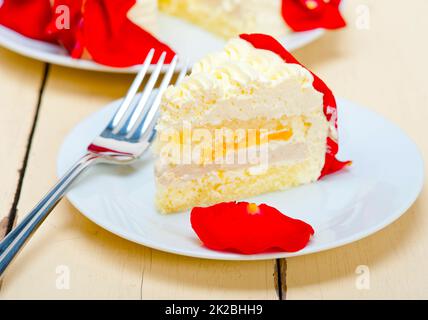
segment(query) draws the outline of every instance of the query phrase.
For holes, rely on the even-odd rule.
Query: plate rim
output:
[[[121,68],[104,65],[95,62],[91,60],[79,59],[74,59],[68,55],[39,50],[34,49],[24,45],[10,40],[8,37],[19,37],[26,41],[43,46],[55,48],[60,50],[64,50],[58,45],[42,41],[29,38],[7,27],[0,25],[0,46],[5,48],[22,56],[46,63],[70,68],[74,69],[108,73],[129,74],[134,74],[138,72],[141,65],[136,65],[129,67]],[[296,45],[292,46],[288,46],[287,50],[292,51],[299,49],[315,41],[320,38],[326,33],[325,29],[320,28],[302,32],[295,32],[291,35],[307,35],[307,37]],[[181,70],[185,63],[178,62],[177,70]],[[280,42],[284,45],[288,35],[280,38]],[[150,72],[154,70],[155,65],[149,67]],[[161,71],[166,71],[168,66],[164,66]]]
[[[425,171],[424,160],[419,148],[413,139],[400,127],[374,110],[343,98],[336,98],[338,105],[348,105],[358,109],[362,109],[367,112],[385,121],[399,131],[401,135],[406,138],[414,149],[417,157],[419,177],[415,183],[415,194],[399,207],[394,210],[394,213],[389,215],[388,218],[365,230],[356,233],[339,241],[313,248],[307,247],[297,252],[285,252],[263,253],[251,255],[245,255],[206,249],[206,254],[187,250],[181,251],[177,249],[157,244],[146,238],[143,242],[131,236],[118,231],[94,217],[86,214],[71,193],[65,196],[76,209],[84,216],[91,221],[109,232],[126,240],[141,245],[164,252],[190,257],[202,259],[226,261],[255,261],[288,258],[318,253],[345,246],[373,235],[383,229],[392,224],[405,214],[417,200],[421,193],[424,185],[425,175]],[[57,176],[60,176],[60,160],[65,141],[72,135],[75,126],[67,135],[63,140],[57,159],[57,166],[56,170]],[[119,103],[119,99],[108,104],[80,121],[79,124],[91,117],[95,117],[98,113]]]

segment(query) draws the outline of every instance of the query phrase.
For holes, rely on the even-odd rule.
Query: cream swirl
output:
[[[251,44],[244,40],[240,39],[234,39],[227,44],[223,52],[211,54],[194,65],[191,75],[177,88],[169,88],[165,95],[168,99],[174,100],[174,104],[186,103],[187,98],[188,99],[210,91],[217,93],[216,99],[224,99],[241,94],[245,86],[252,89],[262,86],[272,86],[286,79],[293,78],[297,79],[303,88],[311,86],[313,82],[313,77],[310,72],[299,65],[295,64],[286,64],[279,56],[272,52],[267,50],[255,49]]]
[[[313,88],[313,77],[311,73],[300,65],[287,63],[278,55],[268,50],[257,49],[248,42],[239,38],[230,41],[223,51],[209,55],[194,65],[192,72],[177,86],[170,86],[164,94],[161,106],[162,114],[159,124],[158,129],[174,126],[179,126],[180,121],[187,120],[202,124],[207,123],[220,123],[225,119],[237,119],[246,120],[253,117],[280,117],[285,114],[294,115],[316,111],[322,112],[322,95]]]

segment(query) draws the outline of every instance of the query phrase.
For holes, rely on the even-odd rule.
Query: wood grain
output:
[[[22,57],[4,49],[0,48],[0,95],[1,99],[0,108],[0,191],[0,240],[6,231],[9,221],[8,219],[17,195],[17,189],[19,181],[20,172],[23,168],[23,164],[27,148],[28,141],[37,108],[38,97],[43,74],[44,64]]]
[[[177,298],[202,299],[206,298],[245,299],[277,299],[273,279],[275,261],[259,262],[217,262],[181,257],[156,251],[134,244],[108,233],[85,218],[64,199],[53,212],[9,269],[0,292],[0,298],[51,298],[136,299]],[[56,179],[55,174],[56,157],[60,146],[66,134],[83,118],[124,94],[132,79],[128,76],[100,74],[52,67],[44,94],[27,170],[24,181],[18,215],[20,220]],[[58,287],[58,282],[65,273],[70,277],[69,288]]]
[[[408,4],[398,0],[354,1],[348,0],[346,13],[349,25],[346,30],[330,34],[297,54],[300,60],[315,71],[329,84],[337,96],[347,98],[367,106],[399,125],[418,145],[425,159],[428,155],[428,146],[426,120],[428,116],[426,81],[428,46],[423,34],[428,28],[428,21],[425,14],[428,9],[428,2],[423,0],[415,0]],[[318,254],[297,258],[287,259],[287,291],[285,295],[287,299],[341,299],[428,298],[428,284],[426,250],[428,246],[428,218],[426,214],[428,210],[428,192],[425,188],[415,205],[398,221],[384,230],[366,239],[345,247]],[[366,30],[357,29],[356,24],[362,6],[367,6],[370,13],[370,28]],[[357,285],[361,279],[361,270],[370,276],[370,289],[363,289]]]

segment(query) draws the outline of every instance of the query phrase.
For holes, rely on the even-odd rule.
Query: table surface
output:
[[[0,284],[0,299],[26,298],[160,299],[339,299],[428,298],[427,252],[428,244],[428,192],[426,187],[417,201],[401,219],[373,236],[337,249],[301,257],[269,261],[241,262],[208,261],[172,255],[134,244],[109,233],[86,219],[65,199],[60,203],[11,266]],[[428,114],[426,80],[428,49],[425,33],[428,28],[428,0],[413,0],[409,3],[398,0],[348,0],[345,11],[349,26],[345,29],[329,33],[316,42],[294,53],[298,58],[326,81],[338,96],[366,105],[400,126],[413,138],[426,158],[428,147],[426,118]],[[0,48],[0,147],[0,239],[14,220],[19,222],[56,179],[55,172],[57,154],[64,137],[77,123],[109,102],[122,96],[132,80],[132,76],[81,71],[46,64],[19,56]]]

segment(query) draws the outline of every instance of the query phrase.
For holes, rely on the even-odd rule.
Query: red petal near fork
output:
[[[85,6],[83,16],[83,39],[85,47],[88,51],[94,61],[103,64],[116,67],[126,67],[143,63],[150,49],[155,48],[156,50],[154,61],[155,64],[164,50],[167,54],[166,63],[170,63],[175,54],[169,47],[158,40],[153,36],[129,20],[127,14],[130,8],[135,4],[136,0],[87,0]]]
[[[219,204],[205,208],[198,207],[193,209],[191,213],[191,221],[192,227],[204,245],[209,248],[215,250],[236,252],[244,254],[253,254],[276,251],[293,252],[299,251],[305,247],[314,233],[313,228],[307,223],[286,216],[276,209],[265,204],[259,206],[245,202],[229,202]]]
[[[282,15],[285,21],[293,31],[303,31],[312,30],[317,28],[334,29],[345,27],[346,23],[341,14],[339,8],[341,0],[331,0],[327,1],[323,0],[282,0]]]
[[[132,156],[132,153],[122,152],[115,150],[99,146],[98,146],[94,144],[90,144],[87,149],[89,152],[98,153],[116,153],[116,154],[120,153],[123,155],[127,155]]]
[[[270,36],[262,34],[243,34],[239,36],[250,43],[256,48],[272,51],[278,55],[287,63],[298,64],[313,74],[314,80],[313,85],[315,89],[323,94],[323,105],[324,113],[332,128],[337,128],[337,106],[335,98],[332,92],[322,80],[303,65],[276,40]],[[336,138],[329,136],[326,143],[327,145],[325,164],[319,179],[327,175],[338,171],[351,164],[351,161],[342,162],[336,159],[336,155],[338,152],[338,142],[334,139]]]
[[[44,31],[52,16],[50,0],[4,0],[0,8],[0,24],[5,26],[23,35],[37,40],[48,41],[52,41],[52,38]]]

